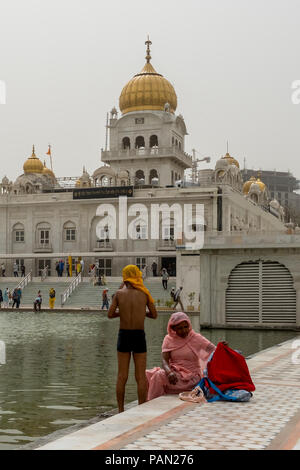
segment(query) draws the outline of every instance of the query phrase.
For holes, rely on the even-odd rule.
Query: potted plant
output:
[[[172,300],[166,300],[165,303],[165,307],[166,305],[167,309],[171,309],[173,304]]]
[[[189,304],[187,308],[188,310],[189,311],[194,311],[194,306],[193,304],[195,296],[195,292],[190,292],[188,295],[189,300],[190,304],[190,306]]]

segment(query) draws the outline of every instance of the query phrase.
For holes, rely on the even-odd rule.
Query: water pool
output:
[[[116,344],[118,329],[118,319],[109,320],[99,313],[54,313],[6,312],[0,311],[0,339],[6,343],[6,364],[0,366],[0,450],[17,448],[53,432],[87,420],[94,417],[102,412],[116,408],[115,387],[117,369],[116,352]],[[287,331],[215,330],[202,330],[202,334],[215,343],[226,338],[231,347],[241,350],[246,356],[294,337],[298,333]],[[160,365],[161,345],[164,338],[169,315],[162,315],[156,320],[146,319],[146,332],[148,344],[148,368]],[[126,402],[136,400],[136,388],[132,367],[126,390]],[[191,317],[194,329],[199,332],[199,317]]]

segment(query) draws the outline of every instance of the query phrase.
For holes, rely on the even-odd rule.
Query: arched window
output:
[[[157,181],[154,182],[158,182],[158,174],[156,169],[152,169],[151,171],[150,169],[149,180],[149,184],[152,184],[153,180],[153,179]]]
[[[176,138],[175,143],[176,148],[178,145],[178,140]]]
[[[20,243],[24,243],[25,241],[25,234],[24,225],[20,223],[18,223],[13,226],[13,242]]]
[[[75,242],[76,240],[76,224],[71,221],[69,221],[65,223],[63,227],[64,237],[64,241],[69,242]]]
[[[145,184],[145,176],[143,170],[137,170],[135,174],[135,180],[136,184]]]
[[[145,141],[143,136],[138,136],[136,139],[135,144],[135,148],[138,148],[145,147]]]
[[[39,248],[40,247],[50,247],[50,235],[51,227],[49,223],[47,222],[42,222],[36,225],[36,242]]]
[[[179,146],[180,151],[181,149],[181,142],[179,140],[179,145],[178,143]]]
[[[150,139],[149,140],[149,144],[150,148],[154,147],[158,147],[158,139],[157,135],[151,135]]]
[[[172,147],[174,145],[175,141],[174,136],[172,136]]]
[[[108,176],[103,176],[101,179],[101,186],[110,186],[110,180]]]
[[[122,140],[122,145],[123,149],[130,149],[130,141],[129,137],[124,137]]]

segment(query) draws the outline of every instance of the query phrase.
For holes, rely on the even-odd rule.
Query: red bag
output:
[[[222,392],[229,389],[235,389],[246,390],[250,392],[254,391],[255,387],[252,381],[247,364],[243,356],[226,345],[219,342],[211,360],[207,364],[207,373],[208,377]],[[211,393],[215,393],[212,389]]]

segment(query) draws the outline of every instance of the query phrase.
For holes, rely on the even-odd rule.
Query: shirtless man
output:
[[[146,368],[146,341],[144,329],[144,321],[146,316],[153,319],[157,318],[157,312],[149,292],[143,285],[141,277],[141,273],[135,265],[138,284],[133,278],[131,269],[131,274],[128,278],[130,282],[125,280],[124,272],[127,267],[123,269],[123,276],[124,282],[114,296],[108,312],[108,318],[113,318],[120,317],[120,327],[117,346],[118,358],[118,374],[116,390],[119,412],[124,412],[125,387],[127,382],[130,362],[132,352],[135,365],[135,378],[137,383],[138,399],[139,405],[147,401],[147,381],[145,372]]]

